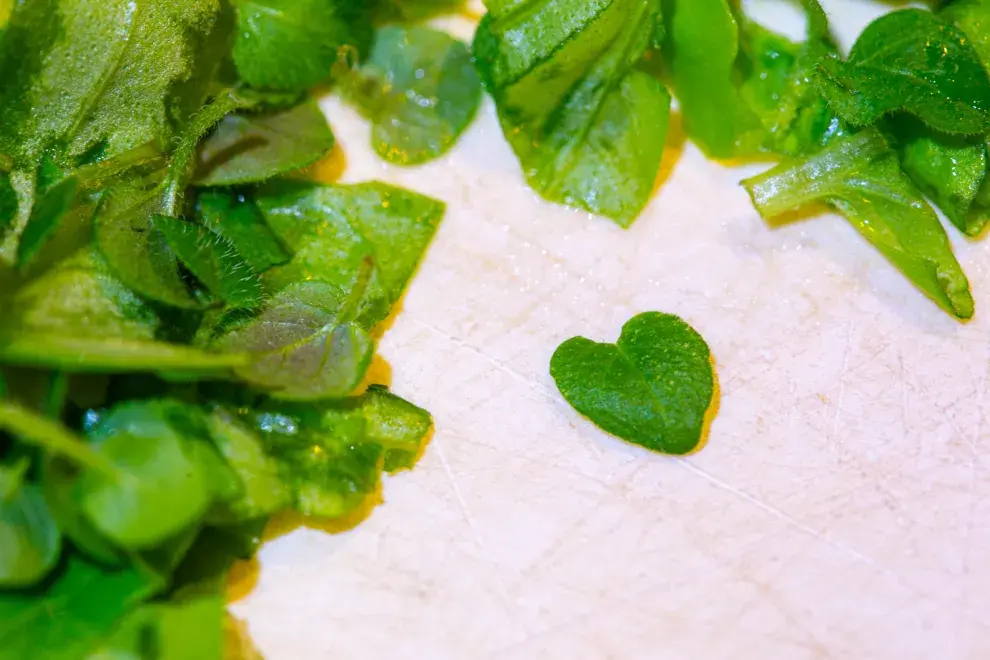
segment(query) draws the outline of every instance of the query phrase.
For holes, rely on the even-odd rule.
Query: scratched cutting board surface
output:
[[[385,480],[382,505],[355,529],[337,534],[303,528],[270,541],[262,550],[255,588],[232,606],[269,660],[364,659],[705,659],[984,659],[990,652],[990,465],[987,384],[990,337],[990,242],[968,243],[949,231],[975,292],[978,317],[966,326],[951,319],[922,296],[838,216],[825,215],[770,229],[755,214],[737,180],[747,173],[708,162],[675,126],[663,167],[670,175],[645,213],[627,232],[602,219],[541,202],[525,185],[488,103],[454,152],[440,162],[411,170],[385,166],[368,150],[368,126],[332,98],[324,104],[347,158],[346,181],[380,178],[446,200],[449,213],[380,350],[392,367],[392,387],[434,414],[437,430],[417,469]],[[673,312],[690,321],[712,345],[721,385],[721,407],[705,450],[682,460],[653,455],[602,434],[563,403],[548,374],[549,357],[560,341],[575,335],[614,341],[624,320],[647,309]],[[881,8],[866,1],[825,1],[844,47]],[[787,26],[793,13],[772,5],[760,14]]]

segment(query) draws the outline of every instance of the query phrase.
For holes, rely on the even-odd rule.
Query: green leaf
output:
[[[37,252],[58,226],[63,216],[69,212],[74,207],[79,184],[78,178],[69,176],[53,186],[38,200],[33,209],[28,223],[21,235],[18,247],[18,262],[21,267],[25,266]],[[89,213],[96,209],[92,204],[89,209]]]
[[[258,88],[285,91],[302,91],[327,79],[342,50],[348,48],[364,49],[371,32],[370,13],[373,3],[359,0],[237,0],[234,4],[237,11],[237,27],[233,56],[240,77],[248,84]]]
[[[198,210],[201,223],[208,229],[231,243],[237,251],[257,273],[262,273],[275,266],[284,264],[291,259],[291,255],[280,243],[279,239],[268,226],[254,202],[239,195],[222,192],[206,192],[198,196]]]
[[[363,328],[339,313],[329,313],[311,302],[315,298],[321,304],[336,292],[315,283],[305,283],[280,292],[267,305],[258,317],[232,330],[214,342],[214,347],[220,350],[253,354],[253,362],[235,370],[242,379],[279,397],[290,399],[315,399],[346,396],[361,382],[372,358],[374,342]]]
[[[314,99],[309,99],[289,109],[257,114],[236,114],[227,116],[202,143],[196,177],[197,186],[229,186],[260,182],[280,174],[306,167],[324,157],[334,146],[335,140],[325,116]]]
[[[854,45],[846,62],[835,59],[822,60],[816,82],[832,108],[845,120],[856,126],[870,125],[886,114],[899,110],[909,112],[934,129],[948,133],[961,134],[986,133],[990,128],[990,78],[969,38],[949,22],[924,10],[906,9],[884,15],[867,26]]]
[[[118,474],[111,478],[98,473],[86,472],[81,475],[78,486],[82,508],[95,527],[110,539],[127,548],[151,548],[182,531],[202,518],[213,498],[208,473],[190,445],[203,439],[188,435],[196,424],[189,409],[167,402],[123,403],[104,416],[90,434],[96,449],[117,467]]]
[[[986,138],[947,135],[936,132],[916,122],[905,119],[893,124],[902,168],[920,190],[940,208],[954,225],[970,237],[979,235],[990,219],[990,197],[988,187],[988,151]]]
[[[728,0],[665,0],[668,25],[665,53],[669,62],[675,92],[682,111],[687,132],[710,157],[727,158],[753,151],[754,133],[760,126],[757,118],[743,101],[733,82],[734,69],[739,52],[739,30]]]
[[[12,493],[0,494],[0,589],[21,588],[36,584],[52,570],[58,560],[61,549],[61,533],[38,486],[33,483],[14,484]],[[11,469],[0,466],[0,491],[10,490],[2,487],[7,479],[12,478]]]
[[[390,393],[383,386],[370,386],[363,397],[361,410],[365,420],[365,432],[367,440],[381,445],[386,451],[384,469],[390,472],[411,468],[419,454],[433,426],[432,417],[427,411]]]
[[[84,249],[65,259],[20,290],[4,305],[6,313],[0,323],[4,334],[47,335],[64,335],[69,338],[115,338],[139,340],[150,340],[154,338],[160,323],[158,316],[148,305],[110,274],[102,259],[91,250]]]
[[[0,44],[0,70],[6,72],[0,84],[0,98],[6,99],[0,110],[0,150],[23,163],[34,163],[46,149],[55,145],[67,156],[79,156],[97,148],[106,158],[151,141],[168,139],[172,133],[168,108],[171,86],[189,77],[194,63],[188,45],[191,39],[210,30],[219,4],[209,0],[144,0],[138,4],[125,0],[43,0],[18,4]]]
[[[153,215],[152,222],[153,227],[162,232],[170,249],[177,257],[207,288],[212,294],[232,307],[252,308],[259,305],[262,297],[261,281],[258,276],[233,245],[217,234],[200,225],[164,215]]]
[[[124,565],[123,552],[100,533],[86,517],[80,506],[75,486],[79,470],[69,462],[57,457],[49,456],[42,463],[40,482],[46,501],[59,528],[76,549],[90,559],[104,566],[116,567]]]
[[[930,198],[960,230],[970,236],[978,236],[990,219],[990,179],[988,175],[988,148],[985,136],[968,137],[947,135],[923,126],[920,122],[899,118],[892,125],[903,169],[920,189]],[[969,37],[984,66],[990,66],[990,36],[985,27],[990,18],[990,3],[985,0],[959,0],[940,13],[943,18],[950,21]]]
[[[190,123],[208,100],[235,86],[239,92],[248,93],[237,84],[236,75],[231,58],[236,20],[235,11],[230,2],[222,1],[217,3],[219,11],[209,33],[187,33],[189,51],[195,64],[189,76],[172,86],[169,110],[178,134],[186,132]]]
[[[0,360],[10,364],[56,368],[71,371],[122,371],[168,369],[213,369],[243,365],[248,359],[242,355],[220,355],[189,347],[155,341],[161,322],[154,310],[110,274],[100,258],[91,251],[84,250],[67,259],[15,293],[12,299],[4,302],[5,315],[0,321]]]
[[[809,21],[807,39],[802,43],[795,43],[750,20],[743,14],[740,19],[740,55],[735,68],[741,79],[737,84],[740,97],[760,120],[763,135],[758,146],[752,133],[746,136],[752,143],[745,145],[752,150],[761,147],[771,152],[793,155],[802,155],[815,152],[846,132],[846,126],[828,107],[813,83],[814,70],[822,58],[836,56],[837,50],[830,35],[827,20],[817,0],[805,0],[801,2]]]
[[[256,519],[276,513],[286,507],[290,502],[291,493],[281,479],[278,462],[266,454],[263,446],[255,433],[223,408],[217,408],[211,414],[209,424],[212,438],[220,453],[238,476],[243,486],[243,491],[238,499],[221,504],[210,517],[211,522],[240,522]]]
[[[364,442],[364,420],[360,413],[360,404],[352,399],[335,406],[325,406],[301,404],[291,405],[284,404],[264,405],[250,414],[249,418],[268,446],[268,452],[278,459],[283,481],[291,488],[295,508],[305,515],[331,518],[346,515],[361,505],[378,487],[385,451],[379,444]]]
[[[277,463],[281,481],[289,488],[295,508],[307,515],[334,517],[345,515],[361,505],[378,488],[381,470],[391,462],[393,470],[411,467],[433,425],[429,413],[377,386],[372,386],[361,396],[342,400],[311,403],[292,403],[269,401],[244,413],[244,418],[257,433],[264,445],[266,454]]]
[[[151,218],[156,214],[166,213],[160,179],[152,176],[151,180],[133,179],[107,190],[101,210],[97,213],[95,226],[96,244],[113,273],[127,286],[146,298],[180,308],[196,309],[202,306],[191,293],[179,270],[179,265],[175,255],[168,247],[164,235],[152,225]]]
[[[633,69],[651,44],[660,20],[660,0],[569,0],[552,3],[533,0],[510,2],[489,0],[489,12],[479,25],[473,47],[481,77],[496,103],[504,134],[521,162],[527,182],[543,197],[606,216],[623,226],[630,225],[649,200],[659,168],[665,140],[670,98],[663,86],[650,75]]]
[[[96,219],[96,238],[99,249],[113,271],[128,286],[149,299],[180,308],[195,309],[202,306],[198,297],[194,296],[180,269],[176,255],[169,248],[161,227],[155,226],[154,219],[161,216],[174,217],[180,214],[183,192],[191,175],[190,168],[199,138],[233,109],[253,104],[228,88],[209,104],[202,107],[190,120],[178,140],[167,169],[146,174],[135,172],[104,193],[106,198]],[[200,254],[197,243],[166,221],[158,224],[174,229],[169,238],[178,243],[173,248],[182,250],[182,257],[193,272],[207,279],[206,285],[227,295],[244,297],[244,286],[234,291],[224,269],[231,260],[225,255]]]
[[[221,595],[211,595],[194,598],[175,600],[164,603],[147,604],[133,611],[125,618],[112,637],[86,656],[86,660],[139,660],[149,657],[149,649],[154,649],[154,660],[219,660],[223,657],[224,625],[225,606]]]
[[[415,270],[443,212],[442,203],[378,183],[349,186],[324,186],[294,183],[271,187],[257,201],[272,228],[296,253],[291,263],[266,272],[265,283],[276,294],[257,318],[231,328],[212,343],[219,350],[254,353],[257,359],[249,366],[238,370],[238,375],[254,385],[267,388],[280,398],[307,399],[347,396],[361,380],[370,362],[373,344],[367,332],[387,316]]]
[[[53,581],[43,589],[0,593],[0,657],[4,660],[79,660],[112,630],[118,620],[135,605],[148,598],[160,585],[134,569],[109,570],[87,561],[77,554],[70,554],[64,566]]]
[[[439,157],[450,149],[473,118],[481,98],[481,85],[468,48],[461,42],[442,32],[421,26],[407,28],[392,26],[378,30],[369,58],[345,80],[345,93],[372,123],[372,145],[379,156],[388,161],[403,165],[420,164]]]
[[[44,176],[39,176],[38,197],[30,209],[30,214],[19,239],[17,257],[19,268],[24,269],[32,262],[45,244],[54,237],[63,225],[72,226],[71,219],[76,218],[76,224],[84,224],[88,226],[99,203],[99,190],[133,168],[159,165],[164,156],[153,144],[145,144],[106,160],[83,166],[64,176],[61,170],[57,171],[58,180],[50,184],[43,182]]]
[[[697,449],[702,441],[706,414],[712,406],[715,390],[712,360],[709,349],[703,338],[686,323],[674,315],[649,312],[632,317],[624,326],[616,344],[598,343],[582,337],[572,338],[560,345],[551,359],[550,372],[561,394],[575,409],[602,429],[627,441],[654,451],[670,454],[686,454]]]
[[[334,186],[289,184],[270,188],[256,199],[272,230],[296,253],[291,263],[266,273],[265,281],[274,291],[306,281],[324,285],[326,300],[321,302],[318,296],[298,294],[294,296],[334,314],[350,292],[356,277],[367,258],[371,258],[372,274],[355,319],[368,330],[386,318],[401,296],[423,257],[444,213],[443,202],[380,183],[365,183],[348,186]]]
[[[990,33],[987,29],[987,22],[990,18],[990,0],[957,0],[945,8],[938,14],[943,18],[949,21],[966,34],[984,65],[990,67]]]
[[[815,155],[784,164],[743,182],[761,216],[769,218],[817,202],[829,202],[917,286],[945,310],[962,320],[973,316],[973,301],[966,276],[956,260],[937,216],[900,168],[896,158],[878,131],[870,129],[838,141]]]

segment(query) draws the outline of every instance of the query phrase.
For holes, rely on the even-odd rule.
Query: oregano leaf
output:
[[[581,337],[572,338],[559,346],[551,359],[550,373],[564,398],[579,412],[604,430],[627,441],[661,453],[683,455],[697,449],[702,442],[706,416],[714,401],[715,391],[714,371],[709,347],[700,335],[680,318],[669,314],[647,312],[634,317],[624,325],[616,344],[600,343]]]

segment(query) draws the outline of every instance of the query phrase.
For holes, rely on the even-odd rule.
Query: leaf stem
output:
[[[73,460],[78,464],[113,478],[117,477],[118,471],[115,466],[60,423],[50,420],[10,401],[2,401],[0,405],[0,428],[16,436],[23,441],[53,453],[62,455]]]
[[[797,209],[813,200],[819,200],[827,197],[830,190],[845,178],[890,150],[880,131],[869,129],[839,141],[811,157],[790,163],[786,162],[764,173],[742,181],[756,208],[764,218],[772,218]]]
[[[337,323],[342,324],[352,321],[357,315],[367,292],[374,269],[374,257],[370,254],[366,254],[362,260],[357,271],[352,288],[343,302],[337,315]]]
[[[163,200],[163,214],[175,217],[179,215],[179,203],[188,180],[190,166],[201,138],[205,135],[228,114],[236,110],[252,106],[255,102],[242,97],[232,89],[225,89],[209,104],[200,109],[192,118],[187,129],[179,139],[171,158],[163,184],[164,191]]]

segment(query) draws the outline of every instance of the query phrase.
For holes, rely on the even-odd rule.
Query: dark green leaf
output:
[[[111,478],[94,472],[83,472],[78,485],[82,508],[98,530],[117,543],[128,548],[150,548],[190,526],[202,517],[212,500],[208,471],[190,447],[203,439],[188,436],[188,427],[196,421],[188,419],[191,412],[167,402],[125,403],[102,417],[90,435],[97,450],[117,467],[118,474]]]
[[[599,343],[577,336],[560,345],[551,359],[550,372],[563,396],[576,410],[607,432],[651,450],[669,454],[686,454],[698,448],[702,440],[706,415],[712,405],[715,392],[714,375],[710,351],[703,338],[685,322],[673,315],[652,312],[638,315],[625,324],[617,344]]]
[[[254,202],[239,195],[221,192],[209,192],[198,195],[198,208],[201,222],[208,229],[230,242],[238,252],[257,273],[262,273],[274,266],[281,265],[289,261],[292,255],[280,244],[279,239],[268,226]]]
[[[931,128],[948,133],[967,134],[986,133],[990,128],[990,78],[968,36],[947,21],[924,10],[904,9],[884,15],[869,25],[859,37],[846,62],[835,59],[824,59],[819,68],[818,85],[831,107],[848,122],[860,126],[872,124],[882,116],[897,110],[904,110],[916,116]]]
[[[197,524],[186,528],[177,534],[158,543],[153,547],[131,554],[133,560],[149,573],[157,576],[161,582],[172,588],[172,575],[183,562],[201,533],[201,526]],[[200,446],[194,443],[190,447]]]
[[[347,80],[346,93],[372,122],[372,145],[379,156],[391,162],[404,165],[420,164],[436,158],[448,151],[473,118],[481,98],[481,85],[468,47],[444,33],[425,27],[406,28],[392,26],[378,30],[370,56]]]
[[[257,274],[238,252],[235,246],[203,226],[176,218],[155,214],[152,218],[153,227],[162,232],[170,249],[185,266],[218,298],[233,307],[254,308],[260,303],[262,296],[261,282]]]
[[[660,18],[660,0],[568,0],[554,3],[529,0],[521,2],[488,1],[489,12],[479,26],[473,47],[483,82],[495,100],[503,130],[522,165],[527,181],[542,196],[612,218],[622,226],[628,226],[648,202],[659,169],[665,138],[670,99],[665,89],[650,75],[633,69],[651,44]]]
[[[4,660],[79,660],[112,630],[118,620],[133,607],[150,596],[160,585],[135,569],[109,570],[88,562],[78,555],[71,554],[53,581],[40,590],[0,593],[0,657]]]
[[[326,155],[334,145],[334,137],[321,110],[315,100],[310,99],[289,109],[259,114],[237,114],[226,117],[202,144],[197,173],[196,184],[206,186],[229,186],[263,181],[277,175],[308,166]]]
[[[294,296],[333,314],[348,294],[363,263],[370,256],[372,263],[372,276],[356,318],[366,328],[371,328],[387,317],[409,282],[435,233],[444,212],[444,204],[433,199],[380,183],[366,183],[348,186],[293,185],[270,189],[256,200],[270,226],[296,254],[290,264],[272,270],[264,276],[269,286],[276,290],[302,282],[323,283],[327,298],[321,302],[318,296],[298,294]]]
[[[934,212],[903,172],[883,138],[876,130],[870,129],[838,141],[813,156],[780,165],[766,173],[743,182],[762,216],[770,217],[817,202],[827,202],[835,207],[879,250],[927,295],[947,311],[961,319],[971,318],[973,311],[973,302],[967,279],[953,254],[945,233]]]
[[[10,489],[6,481],[13,478],[10,468],[0,467],[0,589],[26,587],[36,584],[51,571],[58,559],[61,548],[61,534],[39,487],[33,483],[14,484]]]
[[[21,235],[18,247],[18,263],[22,267],[28,263],[58,226],[63,216],[73,208],[76,198],[79,182],[76,177],[67,177],[52,187],[38,200],[33,209],[28,223]],[[89,211],[91,214],[95,207],[91,205]]]
[[[212,28],[208,33],[187,33],[189,51],[195,64],[189,76],[173,85],[171,92],[170,113],[177,131],[181,134],[211,96],[215,96],[236,85],[236,73],[231,59],[236,19],[234,8],[230,2],[222,0]]]
[[[204,527],[173,576],[172,592],[174,597],[185,598],[223,593],[227,585],[228,571],[237,560],[252,558],[260,546],[267,519],[263,518],[230,525]]]
[[[285,91],[302,91],[327,79],[343,48],[364,49],[371,32],[370,13],[374,4],[361,0],[236,0],[237,26],[233,55],[238,72],[243,80],[253,87]]]
[[[8,172],[0,172],[0,242],[2,242],[3,237],[6,232],[14,223],[18,209],[18,200],[16,191],[11,183],[10,176]]]
[[[132,169],[144,166],[159,166],[163,161],[163,155],[155,145],[149,143],[137,147],[114,157],[81,167],[68,174],[56,167],[52,173],[46,173],[46,169],[53,164],[46,161],[39,171],[37,198],[31,206],[27,222],[23,229],[19,240],[17,258],[18,264],[22,270],[34,260],[44,245],[56,236],[59,229],[64,226],[85,225],[85,239],[89,238],[89,225],[99,202],[99,190]],[[50,182],[44,181],[52,175],[57,180]]]

